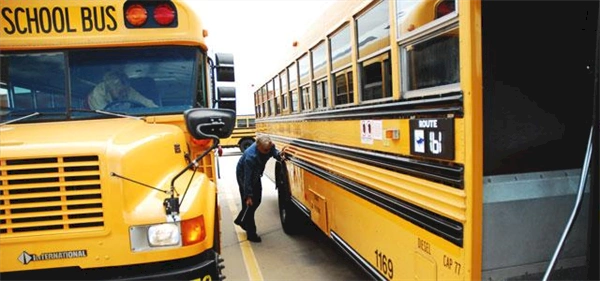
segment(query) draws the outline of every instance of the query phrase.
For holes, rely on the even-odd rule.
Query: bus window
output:
[[[157,108],[149,108],[136,104],[132,104],[124,108],[118,108],[130,114],[151,113],[171,113],[191,108],[192,104],[195,83],[196,69],[198,51],[194,48],[178,46],[179,47],[163,47],[126,50],[116,49],[89,51],[72,51],[70,60],[73,78],[72,82],[73,96],[79,99],[85,99],[101,81],[104,73],[116,70],[122,71],[128,76],[131,87],[158,106]],[[206,96],[203,92],[199,96]]]
[[[315,106],[315,108],[323,108],[327,106],[328,89],[328,85],[326,77],[327,69],[326,65],[327,61],[326,54],[326,45],[324,41],[321,41],[318,45],[311,50],[312,64],[313,77],[314,77],[313,83]]]
[[[7,120],[35,112],[61,112],[63,120],[67,118],[67,98],[69,106],[68,111],[85,109],[115,111],[131,115],[170,114],[193,107],[195,80],[198,50],[187,47],[158,47],[160,48],[91,50],[83,51],[71,51],[67,54],[59,53],[31,53],[18,55],[2,54],[2,73],[8,73],[2,76],[2,81],[7,85],[7,106],[11,114],[3,117]],[[89,102],[90,94],[95,91],[107,91],[102,84],[106,74],[116,70],[126,76],[124,83],[158,106],[154,107],[147,107],[134,101],[126,101],[118,104],[106,99],[102,108],[91,108]],[[65,71],[66,55],[68,58],[71,78],[69,88],[70,92],[66,91]],[[88,118],[95,115],[81,111],[75,111],[70,115],[74,118]],[[57,119],[57,115],[45,115],[41,118]],[[205,96],[204,87],[200,88],[199,96]]]
[[[415,43],[403,46],[401,53],[403,61],[403,66],[406,71],[402,72],[403,78],[404,91],[408,92],[417,90],[459,83],[459,36],[458,29],[453,29]],[[417,94],[407,93],[406,97],[416,96]]]
[[[296,63],[292,63],[287,69],[288,71],[289,85],[289,89],[292,90],[296,88],[298,84],[297,82],[298,80],[298,74],[297,67]]]
[[[323,108],[327,107],[327,100],[329,92],[328,89],[328,84],[327,79],[322,79],[315,82],[315,93],[316,107],[319,108]]]
[[[342,105],[346,104],[353,103],[353,83],[352,72],[350,68],[339,72],[335,74],[333,83],[335,86],[334,90],[335,98],[335,105]]]
[[[316,47],[312,49],[311,53],[312,57],[312,65],[313,75],[315,79],[319,79],[325,76],[326,74],[326,62],[327,64],[325,49],[326,45],[322,40]]]
[[[238,118],[237,121],[236,128],[243,128],[248,127],[247,119],[243,118]]]
[[[350,32],[350,27],[347,25],[332,36],[330,41],[331,47],[331,57],[334,81],[333,83],[334,87],[335,105],[349,104],[354,103],[352,77],[352,71],[349,65],[351,63]]]
[[[389,50],[390,47],[388,1],[386,0],[379,3],[362,15],[359,16],[356,21],[358,36],[359,67],[361,78],[361,100],[366,101],[384,98],[392,96],[391,85],[391,79],[390,56],[388,52],[378,55],[382,51]]]
[[[298,91],[296,90],[292,90],[291,92],[290,90],[291,100],[292,98],[291,107],[291,111],[294,112],[299,112],[299,102]]]
[[[390,46],[388,1],[386,0],[379,3],[364,14],[358,17],[356,21],[358,36],[358,45],[359,59],[363,59],[370,55]]]
[[[309,82],[309,71],[310,70],[309,63],[309,58],[308,54],[304,54],[298,61],[299,74],[300,80],[300,84],[303,85]]]
[[[330,40],[331,52],[331,56],[332,68],[334,71],[338,69],[346,66],[351,63],[351,53],[350,40],[351,36],[350,29],[348,25],[346,26],[333,35],[332,35]]]
[[[294,63],[287,67],[288,78],[289,84],[289,90],[291,101],[291,106],[290,111],[293,112],[298,112],[299,110],[299,100],[297,88],[298,83],[297,82],[297,65],[294,61]]]
[[[312,102],[310,92],[310,79],[309,74],[310,70],[309,59],[309,54],[305,54],[298,60],[299,78],[300,89],[301,107],[300,111],[306,111],[312,109]]]
[[[257,108],[256,114],[258,115],[256,116],[263,116],[262,108],[261,93],[260,87],[255,93],[255,104]]]
[[[281,94],[280,81],[278,76],[275,76],[270,83],[273,83],[274,91],[274,99],[275,111],[275,115],[279,115],[281,112],[281,105],[280,107],[281,101]]]
[[[361,91],[362,100],[365,101],[386,98],[391,97],[392,93],[391,88],[391,74],[390,59],[389,52],[365,61],[360,64],[361,76],[362,81],[361,86],[362,93]]]
[[[289,112],[289,99],[288,84],[287,71],[283,70],[279,75],[281,84],[281,98],[282,112]]]
[[[312,110],[312,104],[310,92],[310,87],[309,85],[305,85],[300,88],[302,101],[302,111]]]
[[[42,116],[38,116],[37,120],[47,119],[66,118],[65,110],[66,106],[65,87],[66,83],[65,74],[65,57],[63,53],[52,52],[48,53],[39,52],[16,55],[6,54],[0,54],[1,82],[5,87],[5,103],[2,108],[4,112],[0,120],[5,121],[31,114],[35,112],[46,113],[58,113],[56,114],[46,114]],[[82,104],[82,100],[74,99],[71,104]]]

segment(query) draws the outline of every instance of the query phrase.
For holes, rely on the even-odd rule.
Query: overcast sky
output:
[[[209,53],[228,52],[234,55],[236,81],[236,86],[238,114],[254,114],[253,92],[257,89],[250,86],[265,83],[267,78],[275,73],[282,62],[274,60],[282,55],[284,50],[292,48],[292,42],[298,38],[323,10],[335,0],[187,0],[189,4],[195,8],[209,34],[207,41],[209,48]]]

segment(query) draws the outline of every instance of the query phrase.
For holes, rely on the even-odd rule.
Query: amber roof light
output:
[[[134,4],[134,5],[129,6],[126,11],[125,16],[128,23],[136,27],[139,27],[146,23],[148,17],[147,12],[147,10],[142,5],[138,4]]]

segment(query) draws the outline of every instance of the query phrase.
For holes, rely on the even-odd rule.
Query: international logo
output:
[[[22,263],[26,265],[31,262],[51,260],[64,259],[80,258],[87,257],[87,250],[71,250],[73,251],[68,251],[54,252],[38,254],[31,254],[24,251],[19,255],[18,260]]]

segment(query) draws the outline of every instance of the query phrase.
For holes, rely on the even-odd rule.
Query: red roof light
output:
[[[155,20],[159,25],[164,26],[170,25],[174,21],[175,17],[175,13],[173,9],[170,5],[166,4],[158,4],[154,10],[154,18]]]
[[[455,11],[455,1],[453,0],[446,0],[440,3],[439,3],[436,9],[436,19],[442,17]]]

